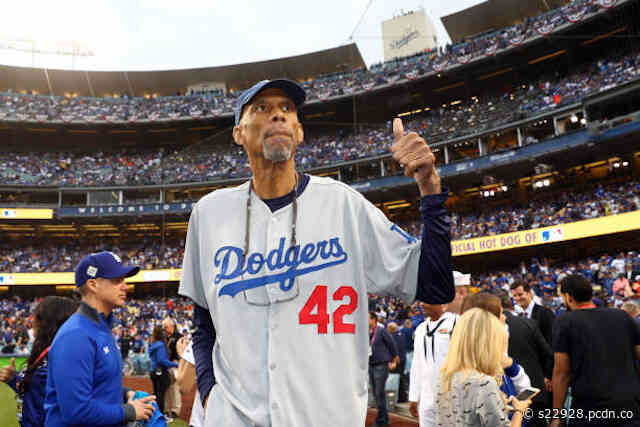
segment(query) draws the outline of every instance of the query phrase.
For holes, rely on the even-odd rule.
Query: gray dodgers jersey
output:
[[[311,176],[305,191],[298,197],[297,246],[291,250],[292,203],[274,212],[252,192],[250,246],[246,260],[242,256],[245,239],[246,206],[249,182],[234,188],[218,190],[204,197],[195,205],[190,218],[179,292],[210,312],[217,336],[212,356],[216,382],[209,396],[205,417],[207,426],[343,427],[364,426],[367,406],[368,372],[368,292],[395,295],[410,303],[415,299],[421,243],[400,229],[358,192],[335,180]]]

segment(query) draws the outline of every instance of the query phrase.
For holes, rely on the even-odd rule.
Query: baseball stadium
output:
[[[0,369],[0,426],[19,426],[17,391],[8,375],[39,362],[33,358],[37,306],[51,295],[78,300],[76,267],[87,255],[109,250],[121,264],[138,267],[126,279],[126,302],[112,309],[112,338],[121,354],[124,387],[153,394],[156,390],[150,351],[159,342],[166,343],[171,364],[181,362],[171,335],[195,341],[197,301],[187,298],[181,287],[186,247],[196,206],[210,193],[222,194],[251,180],[255,161],[234,140],[248,89],[263,80],[288,79],[304,90],[307,99],[296,110],[305,137],[292,155],[297,171],[292,205],[295,212],[299,175],[334,180],[377,207],[410,243],[431,238],[424,219],[425,195],[390,148],[398,139],[393,120],[400,117],[405,132],[416,132],[434,155],[433,173],[440,177],[450,226],[451,268],[469,280],[461,285],[454,274],[456,297],[460,286],[470,295],[491,294],[503,298],[502,309],[530,319],[556,356],[539,376],[521,359],[531,387],[546,394],[546,406],[534,399],[533,407],[554,410],[560,382],[558,354],[562,354],[558,321],[573,311],[564,292],[567,277],[581,276],[588,283],[595,308],[617,311],[640,323],[640,2],[634,0],[488,0],[441,18],[452,42],[438,47],[421,36],[432,25],[422,9],[386,21],[382,30],[403,34],[385,46],[385,61],[367,66],[356,42],[293,56],[221,66],[173,70],[91,71],[0,65]],[[394,341],[393,364],[384,383],[386,421],[380,417],[381,405],[370,382],[365,425],[417,426],[434,425],[418,414],[412,362],[416,364],[417,329],[430,315],[429,308],[382,292],[370,292],[361,319],[374,312],[381,329]],[[167,424],[138,423],[142,425],[196,426],[191,416],[196,390],[203,390],[197,361],[197,385],[182,393],[172,380],[162,405],[154,407]],[[569,382],[574,401],[587,405],[573,364]],[[322,326],[318,316],[327,315],[326,303],[313,314],[309,302],[306,322]],[[548,324],[532,316],[529,304],[539,305],[552,317]],[[379,241],[358,230],[365,252]],[[333,426],[341,416],[328,415],[312,425]],[[603,361],[614,359],[594,344],[590,350]],[[594,365],[598,379],[608,377],[609,366]],[[244,233],[245,212],[228,208],[227,216],[241,218]],[[631,399],[628,391],[622,400],[640,402],[640,387]],[[334,212],[318,212],[317,227]],[[627,376],[640,378],[637,360]],[[631,335],[640,356],[640,331]],[[528,420],[526,425],[561,425],[550,419],[540,424]],[[297,358],[311,357],[312,350],[301,348]],[[510,357],[514,330],[508,319]],[[609,335],[624,334],[624,327],[613,327]],[[328,336],[338,328],[334,312]],[[238,319],[237,328],[249,328],[248,320]],[[164,341],[155,335],[160,324],[164,329]],[[377,335],[368,334],[370,352]]]

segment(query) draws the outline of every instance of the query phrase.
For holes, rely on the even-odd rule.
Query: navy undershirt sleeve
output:
[[[450,219],[445,203],[448,196],[448,190],[443,189],[442,193],[422,197],[420,201],[420,211],[424,225],[422,234],[421,249],[416,295],[416,300],[431,304],[445,304],[451,302],[455,296],[455,289],[453,275],[451,244]]]
[[[212,355],[216,334],[214,326],[209,311],[194,304],[194,322],[195,330],[193,336],[193,347],[196,369],[197,385],[201,400],[203,405],[215,383],[215,378],[212,359]]]

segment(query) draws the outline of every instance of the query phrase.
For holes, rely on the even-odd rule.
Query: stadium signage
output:
[[[419,31],[409,28],[408,28],[406,33],[401,38],[391,41],[390,46],[393,50],[397,50],[406,46],[413,40],[417,39],[420,35]]]
[[[0,219],[11,220],[20,220],[43,219],[53,219],[53,209],[19,209],[4,209],[0,210]]]
[[[636,230],[640,230],[640,210],[627,213],[537,229],[452,242],[452,256],[460,256],[477,254],[559,242]],[[71,285],[75,284],[74,273],[70,272],[62,273],[0,273],[0,285]],[[173,269],[144,270],[126,280],[131,283],[176,282],[180,281],[182,270],[174,267]]]
[[[640,229],[640,211],[636,211],[622,214],[581,221],[542,228],[498,235],[456,241],[452,241],[452,252],[453,256],[473,255],[488,252],[512,249],[530,246],[539,245],[616,233]]]
[[[58,217],[64,217],[113,216],[126,215],[154,214],[165,213],[182,213],[191,211],[195,202],[183,202],[181,203],[164,203],[137,205],[124,205],[110,206],[88,207],[61,208],[57,209]]]
[[[74,272],[52,272],[50,273],[18,273],[4,274],[0,273],[0,285],[75,285]],[[160,269],[156,270],[143,270],[134,276],[127,279],[127,283],[147,283],[171,281],[179,281],[181,277],[181,269]]]

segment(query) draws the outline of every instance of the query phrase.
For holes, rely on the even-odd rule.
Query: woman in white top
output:
[[[189,424],[190,427],[204,427],[204,409],[198,392],[196,388],[196,383],[195,360],[192,347],[192,343],[183,337],[177,342],[177,350],[181,358],[176,378],[181,393],[187,393],[196,389]]]
[[[505,398],[499,388],[503,371],[502,360],[507,349],[508,339],[504,326],[493,314],[478,308],[472,308],[464,313],[459,319],[453,332],[448,352],[442,370],[436,393],[436,421],[438,426],[447,427],[467,427],[471,426],[496,427],[521,427],[524,413],[531,401],[509,400],[515,411],[511,421],[509,421]]]

